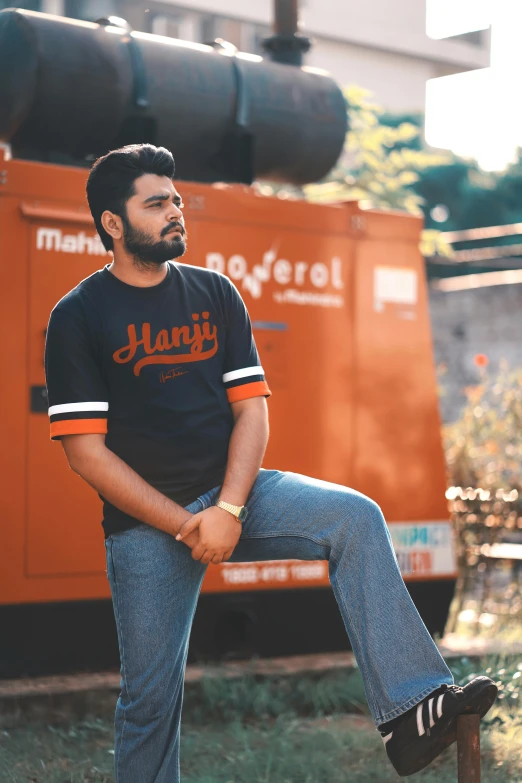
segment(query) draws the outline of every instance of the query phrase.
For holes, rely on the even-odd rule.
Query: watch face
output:
[[[243,506],[238,516],[239,521],[243,522],[246,518],[247,514],[247,510],[245,506]]]

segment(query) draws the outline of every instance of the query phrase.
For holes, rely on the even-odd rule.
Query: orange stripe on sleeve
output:
[[[227,389],[227,393],[228,401],[231,403],[258,396],[270,396],[271,392],[266,382],[267,381],[257,381],[251,383],[245,384]]]
[[[57,421],[50,424],[50,435],[51,439],[65,435],[74,434],[107,434],[107,419],[101,419],[78,419]]]

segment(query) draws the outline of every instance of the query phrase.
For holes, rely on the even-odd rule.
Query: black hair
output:
[[[97,231],[106,250],[113,250],[113,239],[104,229],[101,222],[103,211],[108,210],[126,220],[126,202],[135,194],[134,181],[144,174],[152,174],[174,178],[175,164],[171,152],[163,147],[157,147],[150,144],[133,144],[109,152],[96,160],[92,167],[87,182],[87,200]]]

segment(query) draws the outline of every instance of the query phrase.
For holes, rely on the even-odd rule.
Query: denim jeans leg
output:
[[[342,486],[291,473],[261,470],[248,500],[248,514],[240,541],[233,554],[233,561],[250,561],[272,559],[328,559],[330,580],[360,669],[370,710],[377,726],[408,710],[443,683],[452,684],[453,678],[413,604],[402,578],[386,523],[377,504],[360,493]]]
[[[190,549],[170,535],[141,523],[136,527],[110,536],[105,542],[108,573],[118,634],[121,666],[121,690],[115,712],[115,783],[179,783],[179,738],[184,676],[190,630],[205,567],[192,559]],[[199,500],[187,508],[194,512],[203,508]]]

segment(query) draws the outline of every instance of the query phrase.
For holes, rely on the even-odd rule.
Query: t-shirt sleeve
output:
[[[223,380],[230,403],[258,396],[269,397],[271,393],[266,381],[253,336],[251,322],[245,305],[239,293],[234,285],[227,280],[226,297],[227,327],[226,347]]]
[[[51,439],[58,440],[64,435],[79,434],[106,433],[109,404],[107,388],[102,378],[88,330],[82,317],[59,307],[52,311],[47,331],[45,353],[45,367],[49,409]]]

